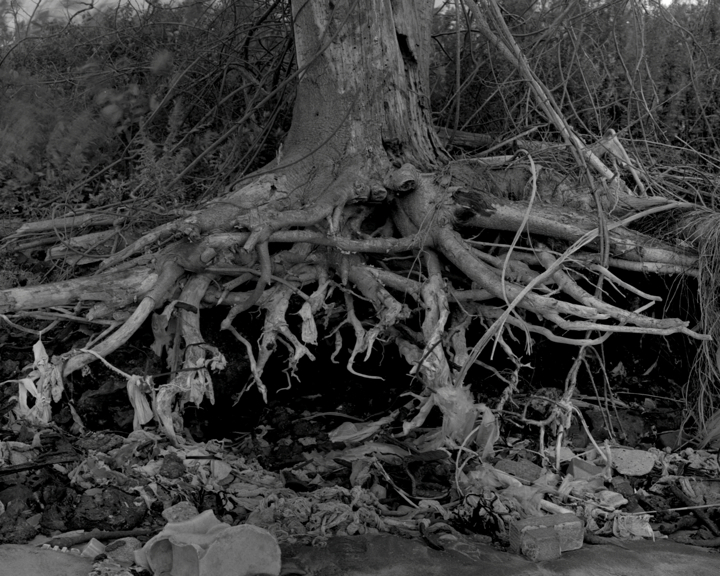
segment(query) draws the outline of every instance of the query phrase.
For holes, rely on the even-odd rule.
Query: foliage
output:
[[[585,0],[574,4],[509,0],[503,3],[505,20],[538,79],[548,86],[569,124],[592,142],[612,128],[628,141],[646,165],[700,163],[715,171],[719,147],[720,111],[716,87],[720,79],[716,63],[720,56],[718,3],[709,2],[660,4],[634,1],[612,2]],[[438,125],[491,135],[498,141],[520,133],[531,133],[539,140],[561,141],[533,100],[516,67],[509,64],[482,34],[467,32],[477,29],[469,14],[460,15],[461,53],[459,69],[455,67],[456,42],[454,5],[450,2],[433,24],[438,50],[435,55],[433,74],[433,107]],[[462,82],[459,97],[455,88],[456,73]]]
[[[292,39],[287,27],[287,5],[279,2],[231,2],[223,0],[139,7],[130,4],[98,12],[64,26],[57,23],[45,24],[36,37],[18,38],[4,54],[0,77],[5,91],[0,95],[0,186],[3,192],[2,212],[23,210],[22,197],[34,197],[42,208],[58,201],[74,205],[90,202],[100,194],[106,202],[126,200],[128,191],[162,205],[167,201],[190,201],[219,192],[230,177],[248,172],[273,157],[289,121],[292,102],[285,95],[293,72]],[[128,182],[122,187],[108,185],[119,178]],[[107,199],[108,188],[114,188],[120,196]]]
[[[2,211],[17,209],[27,195],[50,205],[60,193],[66,203],[86,202],[108,188],[109,180],[133,180],[124,188],[146,190],[139,195],[148,196],[158,183],[147,176],[157,170],[166,175],[162,190],[177,188],[174,199],[194,200],[217,193],[223,185],[272,159],[288,126],[292,103],[293,57],[287,2],[188,0],[179,4],[125,5],[85,14],[68,24],[33,21],[34,36],[22,38],[22,21],[0,69],[0,185],[3,191]],[[562,4],[509,0],[504,5],[506,20],[539,80],[550,87],[569,123],[591,140],[612,129],[634,142],[637,155],[661,164],[711,163],[717,154],[720,117],[717,100],[718,8],[715,3],[644,4],[634,1],[616,3],[587,0],[568,8]],[[477,34],[468,12],[460,14],[460,67],[455,62],[457,36],[453,3],[439,10],[434,22],[435,41],[432,102],[437,124],[489,135],[498,141],[529,130],[537,139],[558,140],[554,132],[535,105],[518,73],[481,34]],[[714,191],[714,182],[699,182],[699,189]],[[456,94],[456,74],[462,89]],[[153,147],[154,160],[146,153]]]

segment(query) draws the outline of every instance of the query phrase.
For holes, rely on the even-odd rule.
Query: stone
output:
[[[602,490],[595,493],[595,499],[601,506],[615,510],[624,506],[629,502],[625,497],[618,493],[610,490]]]
[[[0,502],[6,506],[12,501],[19,500],[26,504],[28,500],[34,499],[34,494],[32,490],[26,486],[21,484],[17,484],[8,487],[0,491]]]
[[[141,523],[147,511],[147,506],[143,498],[138,495],[129,494],[113,486],[108,486],[101,488],[92,488],[85,491],[75,509],[69,524],[72,529],[92,530],[101,525],[105,530],[131,530]]]
[[[170,479],[177,479],[182,477],[187,471],[182,458],[174,453],[169,453],[164,457],[159,473],[160,475]]]
[[[647,451],[622,448],[613,448],[611,452],[613,467],[621,474],[628,476],[645,476],[653,469],[656,463],[656,458],[654,454]]]
[[[604,468],[593,464],[579,458],[574,458],[569,462],[568,474],[570,474],[576,479],[586,479],[588,480],[601,475],[604,473]]]
[[[196,507],[187,501],[183,501],[165,509],[162,513],[163,518],[169,523],[177,523],[190,520],[196,517],[199,513]]]
[[[131,537],[127,537],[113,541],[105,547],[104,553],[110,558],[120,565],[128,567],[133,565],[135,562],[135,551],[142,548],[142,544],[137,538]]]
[[[625,478],[616,476],[611,479],[611,483],[616,492],[617,492],[626,498],[629,498],[634,495],[635,492],[631,484]]]

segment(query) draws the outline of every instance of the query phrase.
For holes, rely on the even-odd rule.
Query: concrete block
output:
[[[529,530],[522,535],[520,547],[520,554],[529,560],[536,562],[554,559],[560,557],[561,553],[559,536],[553,528],[537,528],[539,529]]]
[[[557,536],[561,552],[582,548],[584,532],[584,526],[582,520],[573,514],[553,514],[555,515],[539,516],[524,519],[511,524],[509,537],[510,541],[510,550],[517,554],[522,552],[523,547],[528,539],[531,532],[542,529],[551,529]],[[545,541],[547,537],[541,534],[535,540]],[[549,547],[550,543],[545,545]]]

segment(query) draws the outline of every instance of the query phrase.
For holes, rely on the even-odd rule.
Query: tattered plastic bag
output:
[[[278,576],[281,568],[281,554],[279,546],[273,535],[263,528],[247,524],[231,526],[218,520],[209,509],[188,521],[167,524],[162,531],[146,543],[142,549],[135,552],[136,564],[152,571],[157,576],[247,576],[258,574]]]

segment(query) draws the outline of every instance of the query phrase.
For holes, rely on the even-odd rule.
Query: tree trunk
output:
[[[353,1],[321,2],[312,0],[292,2],[299,80],[291,128],[275,161],[269,166],[249,176],[229,194],[213,203],[197,220],[200,233],[231,229],[234,225],[250,229],[266,240],[269,232],[292,226],[313,225],[348,203],[385,199],[386,192],[383,183],[391,167],[409,163],[423,170],[430,170],[446,159],[439,140],[431,125],[429,103],[426,99],[429,69],[430,19],[433,1],[414,2],[410,0],[361,2]],[[249,213],[252,209],[272,216],[262,231]]]
[[[427,98],[432,0],[293,0],[292,9],[299,74],[293,122],[283,146],[274,162],[249,176],[196,213],[158,228],[102,262],[99,275],[54,287],[0,292],[0,313],[70,304],[91,305],[87,319],[107,323],[114,312],[141,298],[128,319],[91,351],[69,354],[62,366],[65,376],[120,347],[156,309],[173,300],[152,322],[159,348],[169,345],[169,317],[178,312],[183,333],[170,351],[176,376],[152,397],[155,416],[173,439],[183,403],[213,398],[209,369],[224,365],[220,352],[201,343],[197,313],[201,304],[231,306],[222,327],[232,332],[247,352],[256,386],[266,395],[261,375],[281,336],[293,371],[302,357],[312,358],[318,332],[315,320],[334,286],[340,289],[346,322],[355,333],[347,369],[353,372],[356,357],[370,355],[378,338],[394,342],[427,387],[413,419],[403,425],[406,433],[422,424],[433,405],[440,408],[445,419],[442,430],[425,438],[425,448],[466,442],[481,408],[476,405],[463,379],[483,348],[494,337],[520,370],[521,363],[502,337],[510,327],[579,346],[593,345],[614,332],[698,335],[679,319],[657,319],[610,305],[578,284],[570,267],[582,264],[601,278],[620,283],[606,268],[626,266],[664,273],[692,272],[697,261],[694,252],[656,241],[622,226],[643,215],[687,206],[650,203],[641,213],[624,192],[597,194],[539,177],[533,162],[494,172],[480,162],[450,162],[432,126]],[[511,231],[516,235],[506,252],[491,255],[463,237],[486,228]],[[257,350],[232,324],[236,316],[256,307],[264,310],[264,330]],[[561,255],[533,239],[529,253],[514,250],[523,231],[571,244]],[[464,336],[474,313],[493,323],[470,351]],[[302,297],[300,334],[291,332],[286,319],[292,294]],[[368,258],[398,253],[414,256],[411,270],[388,262],[377,266]],[[627,205],[625,220],[616,222],[596,217],[607,203]],[[363,319],[355,310],[355,292],[374,306],[375,316]],[[422,326],[398,330],[414,312]],[[147,255],[160,241],[174,240],[152,255]],[[555,334],[552,326],[583,335]],[[346,346],[336,325],[336,346]],[[623,288],[652,300],[649,296],[623,284]]]

